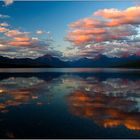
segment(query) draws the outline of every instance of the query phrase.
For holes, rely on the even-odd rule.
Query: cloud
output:
[[[140,6],[133,6],[135,7],[131,7],[124,10],[110,9],[105,9],[96,11],[93,15],[96,16],[100,16],[104,18],[111,19],[113,20],[109,22],[108,21],[108,25],[117,26],[124,24],[138,24],[139,26],[140,22],[140,18],[139,20],[140,12]]]
[[[0,30],[1,35],[2,33],[2,37],[0,39],[0,55],[7,57],[14,58],[33,58],[33,59],[44,55],[46,54],[50,54],[54,56],[58,56],[58,52],[57,52],[51,49],[50,45],[52,42],[52,40],[47,35],[45,39],[38,36],[32,36],[32,33],[28,32],[21,31],[17,29],[10,29],[6,27],[2,27],[1,25]],[[53,53],[51,52],[53,51]]]
[[[92,28],[82,29],[84,28],[79,29],[75,29],[69,32],[67,35],[66,39],[71,42],[75,45],[83,45],[87,44],[91,42],[93,43],[107,41],[112,40],[110,41],[115,40],[121,40],[127,38],[129,37],[127,36],[136,35],[137,33],[137,31],[133,26],[129,25],[124,25],[126,26],[121,26],[110,28]]]
[[[46,32],[42,30],[38,30],[37,29],[36,34],[41,35],[46,33]]]
[[[73,53],[72,56],[68,56],[71,58],[73,57],[74,58],[80,58],[84,57],[91,58],[95,58],[99,56],[100,55],[104,55],[111,58],[114,57],[119,57],[117,58],[126,57],[136,54],[134,55],[140,55],[140,41],[133,43],[135,42],[129,42],[129,43],[125,41],[118,41],[114,42],[108,41],[109,42],[95,43],[91,44],[81,48],[80,46],[77,51],[75,52],[77,53]],[[87,46],[89,47],[86,47]]]
[[[8,45],[18,47],[26,47],[27,46],[28,47],[32,45],[32,43],[31,43],[29,38],[14,38],[13,40],[8,42]]]
[[[71,28],[93,28],[104,27],[105,25],[103,21],[100,21],[94,18],[84,18],[86,19],[82,19],[72,23],[68,26]]]
[[[94,58],[98,55],[103,54],[109,57],[123,57],[123,54],[134,55],[138,55],[140,51],[140,46],[139,48],[140,42],[139,32],[140,28],[140,6],[134,6],[123,10],[113,9],[103,9],[95,11],[92,16],[70,23],[68,32],[65,38],[67,41],[71,42],[73,46],[77,47],[79,50],[77,54],[79,56],[88,57],[90,56]],[[137,38],[137,44],[135,43],[136,39],[134,38]],[[89,45],[90,47],[85,47]],[[98,50],[97,48],[98,45]]]
[[[4,34],[8,37],[24,37],[28,35],[30,33],[28,32],[22,32],[18,30],[9,30]]]
[[[0,14],[0,18],[9,18],[11,16]]]
[[[14,1],[15,0],[4,0],[4,4],[7,6],[12,4]]]
[[[135,98],[139,98],[139,80],[133,80],[117,78],[108,78],[100,81],[98,77],[89,77],[83,80],[81,79],[76,79],[76,81],[80,86],[67,96],[69,111],[74,115],[85,118],[93,120],[94,122],[100,126],[107,128],[113,128],[118,127],[122,125],[131,130],[140,130],[140,120],[139,105],[138,107],[139,102],[140,101]],[[83,81],[80,84],[79,81]]]
[[[0,81],[0,86],[4,85],[3,86],[1,89],[2,96],[5,97],[7,96],[8,98],[4,100],[0,103],[0,112],[4,112],[9,110],[7,109],[11,106],[19,106],[23,104],[28,104],[26,103],[33,101],[31,100],[38,99],[35,102],[37,105],[39,100],[40,104],[44,104],[43,100],[40,98],[39,93],[40,87],[41,89],[43,94],[45,94],[47,89],[48,90],[49,90],[48,85],[48,83],[43,80],[36,77],[22,78],[24,77],[10,77],[6,79]],[[16,83],[10,88],[7,86],[12,84],[11,83]],[[27,84],[22,84],[25,83]]]
[[[8,31],[8,29],[4,27],[0,27],[0,33],[4,33]]]
[[[0,26],[5,27],[11,26],[7,23],[5,22],[1,22],[3,23],[0,23]]]

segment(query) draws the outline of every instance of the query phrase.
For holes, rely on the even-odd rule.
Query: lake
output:
[[[35,69],[32,68],[28,69],[0,69],[0,138],[140,138],[140,69],[105,69],[99,68],[95,69],[87,68],[63,68],[51,69],[41,68]]]

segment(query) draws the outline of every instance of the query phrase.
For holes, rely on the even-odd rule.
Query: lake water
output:
[[[72,68],[70,69],[0,69],[0,138],[140,138],[140,70],[130,69],[92,69]]]

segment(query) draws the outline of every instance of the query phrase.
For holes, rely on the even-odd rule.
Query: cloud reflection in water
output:
[[[8,112],[7,108],[11,106],[18,106],[24,104],[35,103],[36,105],[40,105],[44,104],[42,99],[42,96],[44,96],[43,98],[45,98],[46,100],[46,104],[48,99],[47,100],[46,98],[49,98],[49,96],[53,96],[49,94],[51,93],[49,92],[48,92],[50,87],[49,86],[45,81],[40,79],[36,77],[31,77],[27,78],[21,77],[10,77],[7,79],[1,80],[0,83],[0,98],[1,96],[0,103],[0,111],[6,113],[4,112]]]
[[[97,124],[102,127],[109,128],[114,128],[120,126],[124,126],[131,130],[140,130],[140,80],[136,80],[123,78],[109,78],[101,79],[95,76],[88,76],[84,77],[76,75],[66,74],[47,80],[34,76],[30,77],[19,77],[13,76],[4,79],[0,81],[0,113],[7,113],[11,109],[8,107],[17,107],[21,105],[27,105],[31,104],[39,106],[46,105],[55,97],[55,103],[57,98],[63,96],[67,98],[63,98],[68,105],[68,110],[75,116],[81,117],[93,120]],[[59,112],[59,106],[58,109]]]
[[[96,79],[89,78],[79,89],[75,91],[68,96],[68,101],[69,109],[71,113],[77,116],[91,119],[97,124],[103,127],[108,128],[113,128],[122,125],[131,130],[140,130],[140,105],[140,81],[138,80],[135,81],[126,79],[116,78],[111,78],[101,81],[95,78]]]

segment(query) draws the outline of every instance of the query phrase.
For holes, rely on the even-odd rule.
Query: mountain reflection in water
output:
[[[58,122],[65,123],[63,119],[59,119],[57,123],[56,117],[58,119],[61,114],[70,121],[73,126],[77,123],[71,118],[79,119],[80,122],[82,118],[83,119],[88,120],[92,122],[94,126],[97,125],[100,133],[100,129],[102,128],[106,129],[111,128],[113,129],[116,128],[120,129],[120,126],[128,130],[135,131],[139,133],[140,127],[140,80],[138,75],[134,76],[130,75],[124,76],[118,74],[114,76],[114,74],[105,76],[98,74],[72,74],[68,73],[58,74],[45,74],[33,74],[26,76],[19,74],[4,74],[7,76],[2,76],[0,80],[0,124],[2,124],[0,128],[0,136],[6,138],[44,138],[55,138],[59,137],[57,134],[58,129],[65,129],[60,137],[63,138],[63,134],[66,139],[68,128],[66,130],[65,127],[67,126],[56,126]],[[26,135],[27,123],[28,125],[32,122],[26,118],[24,126],[23,133],[24,131],[24,136],[19,133],[22,133],[14,130],[16,126],[8,127],[4,127],[3,124],[9,124],[11,123],[10,118],[11,113],[13,116],[13,108],[16,113],[19,113],[19,110],[24,112],[22,117],[26,117],[25,116],[29,107],[33,108],[31,111],[33,116],[32,121],[34,121],[34,126],[32,129],[38,129],[42,128],[43,132],[39,132],[43,135],[31,134],[31,133]],[[44,126],[47,132],[51,126],[54,132],[55,130],[56,136],[52,136],[51,132],[45,135]],[[80,136],[79,132],[74,133],[71,128],[71,133],[70,137],[74,137],[75,134],[79,139],[78,135]],[[42,120],[38,115],[38,121],[34,118],[37,114],[38,111],[42,117],[47,117]],[[52,111],[54,108],[57,109],[54,119],[52,116]],[[40,110],[44,109],[48,111],[46,116],[45,116],[43,111]],[[20,125],[23,120],[19,120],[18,128],[20,131]],[[38,128],[38,125],[41,120],[40,128]],[[48,124],[54,122],[53,125]],[[15,116],[19,116],[18,115],[14,113]],[[93,135],[92,138],[97,137]],[[49,126],[47,129],[47,123]],[[87,128],[86,131],[89,133]],[[134,134],[130,135],[133,137]],[[38,110],[36,112],[33,110]]]

